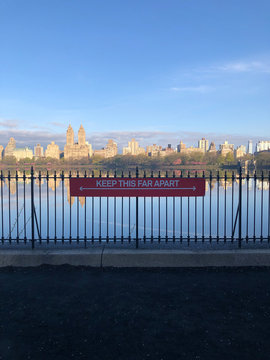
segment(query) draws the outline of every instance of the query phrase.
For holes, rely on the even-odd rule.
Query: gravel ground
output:
[[[270,268],[214,269],[96,269],[84,267],[58,266],[44,266],[35,268],[0,268],[0,359],[105,359],[156,359],[238,359],[266,360],[270,358]]]

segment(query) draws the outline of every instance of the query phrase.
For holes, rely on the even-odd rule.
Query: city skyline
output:
[[[212,138],[210,140],[203,137],[197,141],[197,146],[188,146],[180,139],[176,147],[169,143],[165,147],[158,143],[148,144],[145,149],[134,137],[129,141],[127,145],[122,147],[122,153],[119,149],[117,142],[109,138],[107,144],[103,145],[101,149],[93,149],[92,144],[87,141],[85,131],[83,125],[81,124],[76,135],[70,123],[66,131],[66,141],[63,149],[52,139],[50,143],[43,147],[40,142],[36,143],[34,147],[34,153],[29,145],[25,147],[17,147],[16,139],[13,137],[10,138],[6,146],[0,145],[0,160],[4,156],[13,156],[18,160],[25,158],[53,158],[58,159],[63,158],[67,161],[85,158],[90,158],[93,156],[99,156],[103,158],[108,158],[116,156],[117,154],[128,155],[144,155],[153,157],[158,156],[164,157],[174,153],[191,154],[195,152],[205,154],[209,152],[219,153],[225,157],[227,154],[232,153],[235,158],[241,158],[247,154],[253,153],[253,142],[249,138],[247,146],[242,144],[238,146],[225,140],[224,142],[215,144]],[[270,151],[270,141],[266,140],[257,142],[255,147],[254,152],[266,151]]]

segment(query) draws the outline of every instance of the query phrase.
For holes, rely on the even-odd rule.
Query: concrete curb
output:
[[[15,267],[24,267],[37,266],[45,264],[52,265],[60,265],[67,264],[75,266],[108,267],[141,267],[145,268],[166,267],[233,267],[270,266],[270,250],[225,250],[203,251],[167,250],[153,250],[149,249],[145,250],[140,249],[136,250],[110,249],[100,249],[58,250],[0,250],[0,267],[14,266]]]

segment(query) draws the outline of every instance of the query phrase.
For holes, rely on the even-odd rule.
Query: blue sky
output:
[[[43,143],[53,140],[63,143],[66,128],[70,122],[76,131],[83,123],[89,140],[97,147],[102,146],[110,136],[123,145],[133,135],[144,145],[156,142],[177,144],[181,139],[190,145],[195,144],[201,135],[218,142],[227,139],[237,144],[251,139],[269,139],[270,129],[270,2],[266,0],[225,0],[131,0],[0,0],[0,141],[4,146],[12,134],[20,144],[33,144],[39,140]]]

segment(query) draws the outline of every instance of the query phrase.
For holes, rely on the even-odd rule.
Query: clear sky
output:
[[[220,142],[226,139],[239,143],[252,139],[270,138],[270,0],[44,0],[0,0],[0,143],[5,145],[12,134],[23,145],[54,140],[63,142],[66,129],[69,123],[77,130],[81,122],[84,126],[89,140],[97,147],[105,143],[110,136],[123,144],[133,135],[144,144],[160,141],[162,146],[171,141],[175,146],[181,139],[192,145],[202,136]]]

